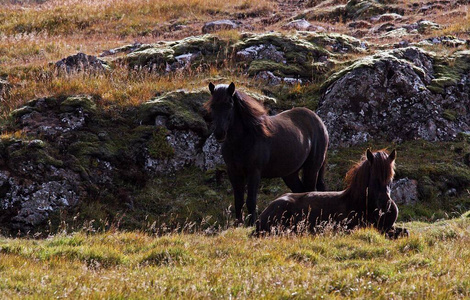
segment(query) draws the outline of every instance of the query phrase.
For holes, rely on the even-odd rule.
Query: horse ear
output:
[[[388,158],[390,162],[393,162],[396,158],[396,149],[394,149],[391,153]]]
[[[212,95],[214,93],[215,87],[213,83],[211,81],[209,84],[209,89]]]
[[[369,147],[366,152],[367,158],[370,163],[373,163],[374,157],[374,156],[370,150]]]
[[[227,92],[230,96],[234,96],[233,95],[235,91],[235,84],[232,82],[231,82],[227,90]]]

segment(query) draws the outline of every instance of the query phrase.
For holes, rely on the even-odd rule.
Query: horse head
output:
[[[215,86],[211,82],[208,86],[212,96],[210,100],[206,103],[205,107],[210,113],[213,121],[214,133],[215,138],[219,142],[223,142],[227,137],[227,133],[233,118],[234,111],[235,91],[235,86],[233,82],[229,85],[222,85],[222,84]]]
[[[393,150],[389,155],[384,151],[380,151],[373,153],[368,149],[366,153],[367,160],[370,166],[370,173],[368,187],[368,196],[369,208],[371,204],[377,209],[379,209],[385,212],[388,211],[392,200],[390,196],[391,189],[391,185],[394,175],[394,163],[396,156],[396,150]]]

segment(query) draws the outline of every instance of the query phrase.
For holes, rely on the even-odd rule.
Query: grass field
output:
[[[211,235],[201,233],[176,233],[160,236],[135,231],[131,232],[113,231],[91,233],[85,229],[73,234],[59,234],[43,240],[16,239],[0,238],[0,292],[3,299],[41,299],[64,298],[97,299],[209,299],[308,299],[317,298],[338,299],[342,298],[417,299],[454,299],[470,297],[470,275],[468,271],[470,259],[470,219],[468,213],[458,218],[429,224],[415,222],[403,224],[411,230],[410,237],[397,240],[388,240],[372,229],[357,230],[351,234],[327,232],[318,236],[279,236],[263,238],[249,238],[250,229],[230,228]]]

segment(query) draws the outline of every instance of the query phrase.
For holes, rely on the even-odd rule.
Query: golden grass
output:
[[[160,0],[133,0],[129,1],[119,0],[85,1],[69,0],[67,1],[48,1],[41,5],[29,5],[25,6],[9,5],[3,5],[3,11],[0,15],[5,19],[0,24],[0,30],[7,35],[36,32],[46,32],[52,35],[69,35],[81,31],[92,33],[113,33],[119,35],[127,35],[147,33],[163,22],[176,21],[184,22],[206,20],[208,15],[221,14],[229,14],[233,12],[250,10],[259,11],[270,11],[275,2],[268,0],[254,2],[243,0],[216,1],[202,0],[174,0],[170,1]]]
[[[434,224],[416,223],[405,224],[412,229],[410,237],[394,241],[387,240],[373,229],[358,230],[349,235],[328,233],[316,236],[311,235],[258,238],[248,238],[249,229],[227,229],[214,236],[175,233],[159,237],[140,232],[122,232],[116,231],[93,234],[81,232],[70,235],[60,234],[45,240],[0,239],[0,291],[5,298],[30,298],[39,299],[62,298],[100,299],[107,298],[197,299],[204,298],[268,299],[279,298],[308,299],[324,297],[329,299],[372,298],[405,298],[410,299],[465,298],[470,296],[470,276],[468,272],[470,219],[462,217]]]

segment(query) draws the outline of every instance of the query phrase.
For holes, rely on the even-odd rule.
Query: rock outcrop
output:
[[[157,176],[166,176],[187,167],[195,167],[204,171],[217,168],[223,161],[220,152],[220,146],[209,132],[210,121],[202,105],[210,96],[209,91],[186,91],[180,90],[156,97],[138,107],[123,110],[117,115],[100,107],[100,99],[85,95],[36,99],[11,113],[11,129],[15,134],[3,135],[0,144],[0,226],[14,231],[27,232],[43,225],[60,211],[71,212],[86,199],[115,203],[115,208],[132,209],[136,187],[144,187],[148,179]],[[267,97],[257,96],[262,99]]]
[[[288,78],[300,79],[304,82],[323,76],[335,65],[334,58],[338,53],[361,53],[366,51],[367,44],[350,36],[335,34],[326,34],[311,32],[300,32],[295,35],[289,36],[278,33],[256,34],[247,33],[241,34],[239,40],[225,40],[215,35],[206,35],[187,38],[179,41],[169,42],[161,42],[157,44],[148,44],[135,48],[127,47],[133,50],[123,58],[116,59],[117,61],[137,70],[146,69],[154,72],[165,73],[190,69],[207,68],[211,66],[223,66],[230,65],[239,69],[251,76],[256,77],[261,73],[270,72],[281,79]]]
[[[448,63],[418,48],[405,48],[385,52],[361,59],[335,75],[330,81],[320,102],[318,113],[325,122],[330,133],[331,147],[339,147],[353,145],[379,139],[398,142],[416,139],[432,140],[454,140],[458,133],[470,130],[470,97],[468,85],[469,78],[468,74],[470,55],[466,52],[458,53],[451,59],[458,63],[458,69],[450,70]]]
[[[63,59],[55,63],[56,69],[60,72],[70,73],[83,72],[102,72],[109,69],[108,64],[104,61],[94,56],[85,54],[81,52]]]

